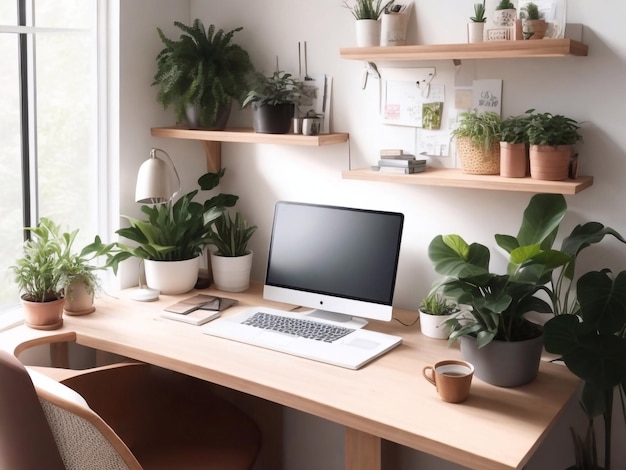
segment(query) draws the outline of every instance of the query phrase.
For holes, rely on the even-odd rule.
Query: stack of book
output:
[[[402,150],[395,150],[387,149],[385,150],[381,150],[380,158],[377,165],[372,167],[372,171],[377,171],[390,173],[407,174],[419,173],[425,171],[426,167],[426,160],[424,159],[417,160],[414,155],[404,154]]]

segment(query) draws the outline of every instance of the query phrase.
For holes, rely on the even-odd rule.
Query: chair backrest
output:
[[[7,354],[0,357],[0,369],[17,371],[12,376],[0,374],[0,402],[0,409],[3,414],[5,401],[4,384],[10,385],[11,390],[16,382],[29,391],[29,402],[23,401],[13,404],[15,417],[13,426],[21,429],[22,413],[35,414],[38,418],[38,424],[48,439],[49,452],[55,454],[53,458],[39,451],[40,446],[28,435],[32,432],[24,429],[27,447],[18,447],[24,442],[6,441],[12,448],[6,458],[17,463],[9,465],[9,461],[4,465],[4,438],[0,444],[0,467],[15,470],[55,469],[80,470],[141,470],[141,466],[126,445],[102,419],[99,415],[93,412],[82,397],[72,389],[37,371],[28,370],[14,357]],[[26,449],[26,455],[33,453],[32,448],[37,449],[36,454],[42,459],[32,463],[22,464],[18,458],[21,450]],[[0,428],[4,434],[5,421],[4,415],[0,414]],[[15,452],[15,457],[11,457],[11,452]]]
[[[5,351],[0,351],[0,468],[16,470],[65,469],[64,465],[36,393],[35,389],[27,371],[17,358]]]

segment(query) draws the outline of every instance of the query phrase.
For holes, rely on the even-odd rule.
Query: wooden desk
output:
[[[418,325],[406,327],[398,323],[371,322],[368,328],[402,336],[404,344],[357,371],[353,371],[202,334],[201,328],[160,318],[160,309],[194,293],[178,296],[162,296],[158,302],[141,303],[126,299],[123,291],[118,299],[103,297],[97,300],[97,312],[81,317],[66,317],[63,329],[49,332],[34,330],[23,325],[0,334],[0,347],[17,353],[26,348],[53,338],[59,341],[75,341],[80,344],[147,362],[237,390],[338,423],[346,427],[346,469],[380,470],[381,438],[475,469],[521,469],[539,445],[577,389],[578,381],[565,367],[543,361],[537,380],[526,386],[509,389],[494,387],[474,378],[470,398],[462,404],[449,404],[440,400],[433,386],[421,377],[422,368],[444,358],[461,358],[458,347],[447,348],[447,341],[431,339],[420,334]],[[286,309],[291,306],[261,301],[261,286],[255,284],[248,292],[241,294],[215,294],[240,298],[240,306],[264,304]],[[398,311],[394,314],[407,322],[415,318],[416,312]],[[238,307],[234,307],[223,314],[234,313]]]

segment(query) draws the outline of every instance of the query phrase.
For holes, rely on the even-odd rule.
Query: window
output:
[[[98,109],[98,0],[1,0],[0,5],[0,110],[0,184],[2,188],[0,210],[0,270],[6,277],[0,285],[0,324],[7,311],[18,305],[19,296],[9,268],[14,262],[24,238],[23,226],[35,225],[40,216],[50,217],[67,229],[80,229],[77,247],[87,243],[98,233],[99,212],[98,159],[99,142]]]

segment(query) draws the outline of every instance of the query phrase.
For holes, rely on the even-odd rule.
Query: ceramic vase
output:
[[[211,266],[213,277],[215,287],[219,290],[227,292],[243,292],[249,288],[251,268],[252,264],[253,252],[249,251],[247,255],[236,257],[232,257],[220,256],[212,252],[211,255]]]
[[[483,42],[483,36],[485,23],[473,22],[467,23],[467,35],[468,43],[476,43]]]
[[[356,37],[357,47],[372,47],[380,45],[381,31],[381,26],[379,20],[365,19],[365,20],[356,20]]]
[[[90,292],[82,279],[76,279],[69,284],[65,289],[65,299],[64,314],[72,316],[79,316],[88,314],[95,311],[93,290]]]
[[[429,314],[420,309],[419,311],[420,325],[421,332],[426,336],[437,339],[448,339],[450,332],[450,327],[442,323],[449,319],[454,315],[435,315]]]
[[[161,294],[170,295],[182,294],[192,290],[197,282],[199,269],[199,262],[200,256],[192,259],[180,261],[166,261],[144,260],[146,281],[147,287],[160,291]]]

